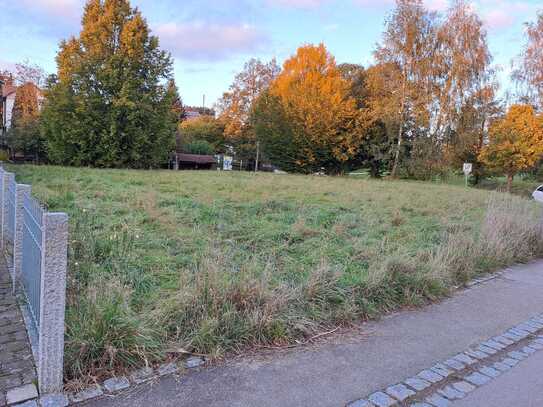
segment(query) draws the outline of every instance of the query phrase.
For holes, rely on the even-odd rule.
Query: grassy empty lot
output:
[[[543,250],[539,221],[540,207],[521,198],[456,186],[325,177],[242,173],[100,170],[51,167],[15,166],[18,182],[32,183],[34,192],[51,210],[68,212],[71,217],[70,257],[67,318],[66,379],[100,377],[125,368],[159,360],[182,349],[216,356],[252,345],[288,343],[337,325],[369,317],[403,306],[418,305],[446,295],[451,288],[478,273],[541,255]]]

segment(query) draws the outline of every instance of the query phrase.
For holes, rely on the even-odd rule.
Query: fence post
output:
[[[37,366],[39,387],[42,394],[56,393],[61,391],[63,386],[64,325],[66,288],[67,251],[68,231],[68,216],[63,213],[44,213],[43,218],[42,260],[40,302],[39,329],[39,346]]]
[[[3,167],[0,167],[0,249],[3,249],[4,245],[4,224],[5,222],[4,209],[6,198],[6,194],[4,178],[6,177],[6,172]]]
[[[15,212],[15,220],[13,248],[13,273],[12,277],[13,285],[13,292],[15,293],[17,284],[20,280],[22,272],[22,259],[23,253],[22,249],[23,243],[23,218],[24,194],[31,194],[31,186],[24,184],[17,184],[16,187]]]
[[[8,185],[13,181],[15,177],[13,173],[5,172],[3,176],[2,191],[3,191],[2,214],[2,219],[1,232],[2,234],[1,239],[2,249],[5,250],[7,221],[9,219],[8,212],[7,197],[8,189]]]

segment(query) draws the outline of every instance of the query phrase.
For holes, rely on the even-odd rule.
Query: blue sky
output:
[[[183,0],[132,0],[132,4],[140,8],[154,32],[160,37],[162,46],[170,51],[175,59],[175,75],[184,103],[191,105],[202,105],[202,95],[206,94],[206,105],[211,106],[229,86],[235,73],[239,71],[248,58],[257,57],[266,60],[276,57],[280,63],[302,44],[324,42],[339,62],[351,62],[366,65],[372,62],[372,52],[382,33],[384,20],[394,5],[394,0]],[[27,59],[44,67],[47,72],[54,72],[56,68],[54,60],[60,40],[78,33],[84,0],[0,0],[0,68],[11,68],[14,63]],[[489,41],[495,64],[501,69],[500,77],[504,90],[510,85],[507,79],[511,61],[519,52],[523,43],[523,23],[535,20],[537,8],[543,8],[540,0],[474,0],[473,5],[485,23],[489,34]],[[426,0],[427,7],[441,12],[447,8],[447,0]]]

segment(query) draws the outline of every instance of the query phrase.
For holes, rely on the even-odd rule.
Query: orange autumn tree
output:
[[[324,44],[317,45],[306,45],[299,48],[296,54],[286,61],[281,72],[271,85],[269,95],[276,98],[283,110],[284,118],[289,124],[292,139],[290,141],[298,150],[293,161],[294,167],[301,172],[312,172],[324,168],[329,172],[341,172],[345,170],[345,165],[358,153],[363,137],[363,132],[359,131],[358,116],[355,99],[350,96],[350,83],[343,78],[334,58],[326,49]]]
[[[543,155],[543,118],[535,114],[534,107],[527,105],[512,105],[504,118],[493,123],[489,132],[489,142],[481,151],[479,158],[488,168],[502,173],[507,176],[507,191],[511,190],[513,178],[518,172],[532,168]]]

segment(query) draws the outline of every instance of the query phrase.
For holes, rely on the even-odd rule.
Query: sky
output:
[[[253,57],[268,60],[275,58],[281,63],[296,51],[300,45],[323,42],[340,63],[347,62],[368,65],[373,61],[372,53],[382,34],[385,19],[394,7],[394,0],[156,0],[131,0],[131,5],[139,7],[154,33],[159,36],[161,46],[171,52],[174,59],[175,78],[185,104],[201,106],[205,94],[205,105],[210,108],[231,83],[235,74],[240,71],[247,60]],[[42,66],[49,74],[56,71],[55,58],[60,40],[79,34],[84,0],[0,0],[0,69],[13,69],[14,63],[27,60]],[[508,79],[512,60],[520,53],[524,40],[524,23],[535,20],[538,8],[543,10],[542,0],[473,0],[473,5],[487,27],[489,43],[504,91],[511,86]],[[447,10],[448,0],[426,0],[427,8],[441,12]]]

